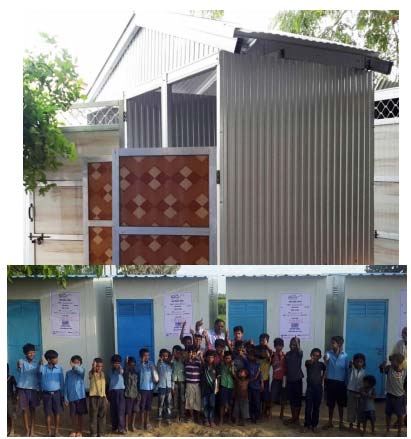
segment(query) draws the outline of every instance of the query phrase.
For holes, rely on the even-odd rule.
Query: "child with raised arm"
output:
[[[171,393],[172,383],[172,376],[171,353],[166,349],[161,349],[159,353],[159,359],[157,365],[157,369],[159,377],[158,388],[158,396],[159,400],[158,405],[158,421],[166,420],[169,425],[170,421],[171,415],[172,395]]]
[[[122,367],[122,359],[120,355],[116,354],[111,357],[111,369],[109,375],[109,392],[110,410],[112,429],[112,433],[125,434],[125,397],[124,393],[125,389],[124,379],[123,375],[124,371]]]
[[[138,386],[141,397],[140,402],[141,428],[147,430],[151,430],[152,426],[150,423],[150,414],[152,406],[153,390],[158,381],[158,375],[154,363],[150,359],[150,352],[146,347],[139,350],[140,359],[140,363],[137,369],[138,377]]]
[[[202,363],[202,358],[198,359],[196,350],[192,347],[187,350],[188,354],[188,358],[185,362],[186,393],[185,396],[185,406],[186,410],[190,411],[191,419],[194,422],[199,420],[198,416],[201,410],[201,390],[200,386]]]
[[[364,375],[363,382],[361,387],[359,390],[358,417],[359,422],[363,427],[361,434],[363,436],[365,435],[367,427],[367,422],[370,421],[371,427],[371,433],[374,434],[375,432],[375,423],[376,419],[375,412],[375,403],[374,403],[376,396],[375,390],[376,380],[374,376],[370,375]]]
[[[340,336],[333,336],[331,339],[331,349],[326,352],[324,356],[324,362],[326,366],[326,371],[325,386],[327,403],[329,414],[329,419],[327,424],[322,429],[328,429],[333,428],[333,417],[335,405],[337,404],[339,416],[339,429],[343,431],[344,425],[344,420],[343,416],[344,408],[347,404],[347,390],[346,386],[349,362],[347,354],[343,350],[344,339]]]
[[[365,375],[365,357],[362,353],[358,353],[353,356],[353,360],[349,363],[349,367],[347,389],[347,421],[349,425],[350,430],[352,430],[356,421],[357,425],[357,430],[361,429],[360,428],[360,422],[358,418],[358,406],[360,394],[360,389],[363,384],[363,379]]]
[[[205,361],[202,369],[201,378],[201,390],[202,402],[204,418],[204,425],[211,427],[215,427],[214,419],[215,411],[215,396],[218,391],[218,382],[216,369],[214,363],[215,351],[207,350],[205,354]]]
[[[263,384],[260,366],[257,360],[256,353],[254,349],[250,349],[248,356],[247,367],[249,374],[249,411],[250,417],[252,422],[256,424],[260,418],[261,400],[261,394],[263,390]]]
[[[269,345],[269,334],[264,333],[259,336],[259,344],[257,347],[259,354],[258,362],[259,362],[262,375],[263,384],[264,388],[261,395],[262,405],[262,411],[263,415],[266,419],[270,418],[271,414],[271,395],[269,381],[270,377],[271,359],[272,351]]]
[[[283,422],[287,425],[292,424],[299,425],[300,414],[302,403],[302,380],[304,376],[302,369],[302,364],[303,352],[300,347],[300,340],[297,336],[290,339],[290,351],[287,352],[285,357],[286,365],[287,393],[292,415],[290,419]]]
[[[172,368],[172,384],[173,406],[176,412],[177,419],[179,422],[187,420],[185,418],[185,371],[183,359],[182,357],[183,351],[180,345],[176,345],[173,347]]]
[[[272,402],[280,405],[280,414],[279,416],[282,421],[284,415],[284,411],[287,399],[286,388],[286,367],[285,354],[283,351],[284,346],[284,342],[282,338],[276,338],[274,341],[274,349],[271,362],[272,370],[271,394]]]
[[[386,433],[388,437],[390,430],[391,422],[391,418],[393,414],[397,416],[397,436],[401,436],[401,434],[405,404],[405,399],[404,382],[406,378],[406,372],[403,368],[404,356],[398,353],[397,354],[393,354],[389,357],[390,363],[389,365],[385,362],[380,365],[381,372],[387,374],[386,385],[386,405],[385,409],[386,419]]]
[[[15,377],[10,374],[9,364],[7,362],[7,415],[8,431],[7,436],[14,436],[14,423],[16,415],[16,405],[17,393],[16,382]]]
[[[224,359],[223,363],[218,366],[219,388],[219,409],[220,413],[219,420],[220,425],[223,424],[225,413],[230,421],[231,416],[233,401],[234,382],[235,370],[234,365],[232,359],[232,353],[227,350],[224,354]]]
[[[42,391],[44,411],[46,420],[48,435],[52,436],[51,415],[54,414],[54,436],[59,436],[60,418],[64,402],[64,376],[63,369],[58,364],[58,353],[54,350],[47,350],[44,356],[48,364],[40,366],[40,384]]]
[[[136,430],[135,422],[138,409],[138,377],[136,369],[136,358],[132,356],[127,356],[126,359],[125,368],[123,376],[124,377],[125,393],[125,432],[127,433],[129,429],[133,432]]]
[[[64,394],[65,404],[69,406],[73,430],[69,437],[81,437],[83,432],[83,416],[88,413],[87,408],[84,380],[85,374],[85,370],[82,366],[82,358],[78,355],[71,356],[70,364],[71,370],[66,372],[64,387]]]
[[[321,351],[318,347],[311,350],[310,359],[305,361],[305,365],[307,372],[307,379],[305,415],[304,432],[311,430],[315,433],[319,422],[319,414],[323,393],[323,388],[326,368],[324,363],[320,361],[321,357]]]
[[[102,358],[97,357],[93,360],[92,367],[89,373],[89,380],[90,384],[89,395],[89,414],[90,434],[92,437],[103,436],[105,435],[105,429],[107,405],[108,381],[103,370],[104,367]]]
[[[17,387],[18,403],[19,407],[22,411],[23,419],[23,424],[26,430],[26,436],[34,436],[35,412],[40,403],[39,397],[40,383],[40,377],[39,372],[40,366],[40,362],[35,359],[36,354],[36,350],[34,345],[30,343],[26,343],[22,348],[25,358],[23,359],[19,359],[17,363]]]

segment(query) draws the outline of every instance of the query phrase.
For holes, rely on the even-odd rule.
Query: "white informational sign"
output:
[[[51,292],[50,316],[51,320],[51,331],[53,336],[68,337],[80,337],[80,293],[72,292]]]
[[[179,336],[183,322],[186,321],[186,330],[189,331],[192,326],[192,294],[188,292],[182,293],[173,293],[165,295],[164,300],[164,320],[165,336],[169,337],[174,336]]]
[[[302,340],[312,340],[311,331],[311,293],[281,293],[280,314],[280,335],[282,338],[289,339],[295,336],[299,337]]]
[[[401,333],[403,328],[407,326],[407,291],[405,290],[400,290],[400,303],[399,334],[400,339],[401,337]]]

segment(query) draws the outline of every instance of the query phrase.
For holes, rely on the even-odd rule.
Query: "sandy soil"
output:
[[[185,437],[189,436],[196,437],[202,436],[209,437],[218,436],[222,437],[239,436],[245,437],[284,436],[305,436],[310,437],[315,436],[334,437],[332,436],[354,437],[359,435],[357,431],[351,431],[346,427],[342,432],[337,428],[325,431],[320,428],[317,434],[309,433],[302,434],[298,428],[294,427],[284,426],[278,415],[279,412],[277,406],[273,410],[273,417],[269,420],[263,420],[256,424],[247,423],[244,427],[226,424],[212,428],[206,427],[192,422],[182,423],[178,423],[174,421],[169,425],[155,421],[155,412],[153,411],[152,422],[153,428],[150,432],[139,429],[135,432],[128,432],[126,436],[133,437],[143,436],[152,437]],[[376,402],[376,414],[377,418],[376,429],[376,436],[382,436],[385,432],[384,402]],[[37,409],[36,436],[47,436],[42,408]],[[70,420],[66,408],[62,421],[61,435],[68,437],[71,431],[70,426]],[[321,408],[320,421],[320,427],[326,423],[327,419],[327,408],[324,403]],[[22,435],[24,431],[22,427],[21,418],[19,415],[16,424],[16,436]],[[107,422],[107,436],[117,436],[111,433],[110,419],[108,415]],[[84,422],[85,427],[84,436],[88,436],[88,420],[86,415]],[[406,437],[406,428],[403,428],[402,436]],[[396,430],[392,430],[390,436],[396,436]],[[286,419],[289,414],[286,410]],[[370,431],[366,436],[371,436]],[[301,418],[303,423],[303,415]]]

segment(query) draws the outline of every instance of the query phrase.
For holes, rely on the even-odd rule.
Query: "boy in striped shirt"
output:
[[[203,361],[202,356],[197,357],[197,350],[193,347],[189,347],[187,350],[188,354],[188,358],[185,363],[186,392],[185,397],[186,404],[185,406],[187,411],[189,409],[192,420],[198,422],[199,418],[199,413],[201,410],[201,395],[200,382],[201,370]]]

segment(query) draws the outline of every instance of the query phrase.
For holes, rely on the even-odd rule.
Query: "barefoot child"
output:
[[[239,370],[235,376],[234,403],[234,408],[233,412],[234,422],[238,421],[238,426],[245,426],[245,421],[249,416],[249,410],[248,389],[250,380],[249,377],[248,370],[244,368]]]
[[[229,421],[231,418],[231,410],[233,401],[234,381],[234,377],[235,373],[233,361],[231,352],[227,351],[224,354],[224,359],[223,363],[219,365],[218,371],[219,381],[219,387],[220,411],[219,422],[221,426],[223,424],[225,413]]]
[[[23,422],[26,432],[26,436],[34,436],[35,412],[40,403],[39,396],[40,383],[39,376],[40,363],[35,358],[36,352],[35,347],[32,343],[28,343],[23,346],[24,359],[19,359],[17,363],[17,387],[18,403],[19,407],[22,411],[23,417]]]
[[[173,406],[176,413],[178,422],[185,421],[185,376],[184,363],[182,359],[183,350],[180,345],[176,345],[173,347],[172,368],[172,386]]]
[[[10,375],[9,365],[7,362],[7,413],[8,431],[7,436],[14,436],[14,423],[16,415],[16,402],[17,394],[16,381],[14,376]]]
[[[263,386],[263,391],[261,395],[262,405],[262,415],[267,419],[269,419],[271,415],[271,395],[269,383],[271,363],[271,359],[272,351],[269,345],[269,334],[264,333],[259,336],[259,344],[257,347],[259,353],[259,357],[258,362],[259,362],[262,376]]]
[[[353,360],[350,366],[348,374],[347,393],[347,421],[349,425],[350,430],[352,430],[355,422],[357,423],[357,430],[361,429],[360,428],[360,422],[358,418],[358,406],[360,394],[360,389],[363,384],[363,379],[365,375],[365,357],[362,353],[358,353],[353,356]]]
[[[329,414],[329,418],[328,422],[322,429],[328,429],[333,428],[333,417],[335,405],[337,404],[339,416],[339,427],[341,431],[344,427],[343,416],[344,408],[347,404],[347,394],[346,383],[349,363],[347,354],[343,351],[342,347],[344,343],[343,337],[339,336],[333,336],[331,339],[331,350],[327,351],[324,356],[324,360],[326,367],[326,378],[325,383],[327,399],[327,403]]]
[[[389,365],[385,362],[380,366],[380,370],[387,375],[386,384],[386,405],[385,409],[386,417],[386,434],[389,434],[391,423],[391,418],[393,414],[397,416],[397,435],[401,436],[402,423],[404,414],[405,401],[404,382],[406,377],[406,373],[402,366],[404,360],[404,356],[398,353],[390,356],[389,359],[391,364]]]
[[[152,402],[154,386],[157,382],[157,371],[155,370],[155,366],[150,360],[150,352],[146,347],[139,350],[140,363],[137,369],[138,377],[138,388],[141,396],[140,403],[141,428],[145,430],[151,430],[152,426],[150,423],[150,414],[152,406]]]
[[[280,338],[276,338],[274,341],[274,350],[271,361],[272,369],[271,396],[272,401],[276,404],[280,404],[280,413],[279,417],[282,420],[284,416],[284,410],[286,403],[287,398],[286,393],[286,367],[285,354],[283,351],[284,345],[284,341]]]
[[[326,369],[324,363],[320,361],[321,357],[321,351],[318,347],[311,350],[310,359],[305,362],[305,366],[307,371],[307,380],[306,399],[305,414],[304,431],[306,432],[311,429],[314,433],[316,432],[319,420],[319,414],[323,393],[323,387]]]
[[[121,355],[116,354],[111,357],[111,370],[109,374],[109,391],[110,411],[112,428],[112,432],[115,433],[124,434],[125,426],[125,397],[124,392],[125,388],[123,375],[124,371],[121,366],[122,360]]]
[[[359,391],[360,394],[358,406],[358,418],[359,422],[363,425],[363,429],[360,435],[364,436],[366,432],[367,422],[370,421],[371,427],[371,433],[374,434],[375,432],[375,423],[376,419],[375,412],[375,404],[374,402],[376,397],[375,390],[376,380],[374,376],[370,375],[364,376],[362,385]]]
[[[303,352],[300,347],[300,340],[297,336],[290,339],[290,351],[287,352],[285,357],[286,365],[287,393],[292,415],[291,419],[284,421],[285,425],[293,424],[298,426],[299,424],[300,413],[302,404],[302,380],[304,376],[302,369],[302,364]]]
[[[59,436],[59,430],[61,413],[63,409],[64,399],[64,378],[63,369],[58,364],[58,353],[53,350],[47,350],[44,356],[48,364],[40,366],[40,383],[42,391],[44,411],[46,419],[47,428],[48,432],[48,436],[52,436],[51,419],[51,415],[54,414],[54,432],[53,436]]]
[[[249,374],[249,414],[252,422],[256,424],[260,418],[261,402],[261,395],[263,388],[263,383],[262,379],[260,366],[257,360],[256,353],[254,349],[250,349],[248,355],[247,367]]]
[[[157,364],[157,368],[159,376],[158,391],[158,421],[165,420],[168,424],[170,423],[171,413],[172,396],[171,392],[172,382],[172,376],[171,353],[166,349],[161,349],[159,353],[159,360]]]
[[[83,429],[83,415],[88,414],[87,407],[84,380],[85,374],[85,370],[82,366],[82,359],[78,354],[71,357],[70,364],[71,370],[67,371],[66,374],[64,386],[64,393],[65,405],[70,407],[70,413],[73,430],[69,437],[81,437]]]
[[[201,396],[200,381],[202,365],[202,360],[198,359],[196,350],[192,347],[187,348],[188,358],[185,363],[186,390],[185,399],[185,407],[190,413],[192,422],[199,421],[198,417],[201,410]]]
[[[126,361],[125,368],[123,376],[124,377],[125,393],[125,432],[127,433],[129,429],[133,432],[136,430],[135,422],[136,420],[136,414],[138,410],[138,388],[137,384],[138,380],[138,377],[136,369],[136,359],[132,356],[127,356]]]
[[[104,436],[105,434],[106,415],[107,407],[108,381],[103,370],[103,360],[100,358],[95,358],[92,363],[92,367],[89,373],[89,380],[90,384],[89,395],[89,413],[90,435],[93,437],[100,436]]]
[[[215,415],[215,404],[216,394],[218,391],[218,385],[217,374],[216,369],[214,365],[214,360],[216,355],[215,351],[211,350],[207,350],[205,354],[205,362],[202,369],[201,380],[201,390],[202,402],[204,417],[204,424],[210,427],[215,427],[214,417]]]

